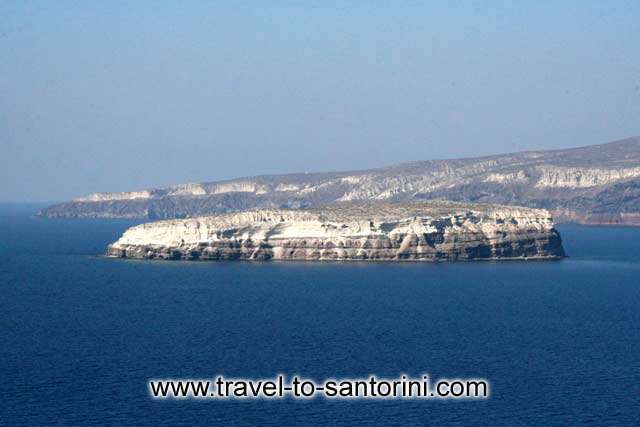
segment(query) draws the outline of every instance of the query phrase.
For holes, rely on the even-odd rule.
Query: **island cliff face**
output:
[[[564,150],[524,152],[476,158],[411,162],[379,169],[345,172],[261,176],[223,181],[176,185],[170,187],[118,193],[96,193],[44,209],[40,215],[48,217],[92,217],[113,218],[120,217],[158,219],[181,218],[257,209],[303,208],[348,201],[374,201],[403,202],[444,199],[466,202],[509,204],[550,210],[556,220],[585,223],[640,225],[640,138],[631,138],[611,143]]]
[[[108,246],[107,253],[109,257],[175,260],[303,260],[326,261],[369,260],[392,261],[451,261],[525,259],[557,259],[564,256],[561,240],[547,211],[528,208],[432,201],[430,202],[394,204],[384,203],[340,203],[308,210],[265,209],[213,216],[175,220],[166,220],[139,225],[128,229],[119,240]]]

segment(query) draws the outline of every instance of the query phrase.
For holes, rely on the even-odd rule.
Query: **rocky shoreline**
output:
[[[392,204],[379,202],[335,204],[308,210],[267,209],[195,218],[159,221],[135,226],[126,231],[121,238],[108,247],[106,256],[121,258],[171,260],[232,260],[393,261],[443,261],[560,259],[565,256],[560,237],[547,211],[527,208],[435,201],[414,203]]]

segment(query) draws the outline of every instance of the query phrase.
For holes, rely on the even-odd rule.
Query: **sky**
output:
[[[640,1],[626,1],[408,2],[402,1],[282,1],[256,2],[140,1],[130,2],[8,1],[0,1],[0,201],[60,201],[100,191],[126,191],[188,182],[209,181],[264,174],[363,169],[408,161],[476,156],[524,150],[562,148],[601,143],[640,134]]]

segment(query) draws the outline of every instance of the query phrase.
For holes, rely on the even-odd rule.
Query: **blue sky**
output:
[[[570,147],[604,142],[640,134],[640,2],[543,1],[529,2],[332,2],[328,1],[212,2],[43,2],[7,1],[0,3],[0,200],[21,201],[62,200],[96,191],[119,191],[179,183],[271,173],[360,169],[407,161],[481,155],[520,150]]]

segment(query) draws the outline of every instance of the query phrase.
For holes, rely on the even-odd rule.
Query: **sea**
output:
[[[34,217],[38,205],[0,205],[0,425],[341,425],[405,426],[410,425],[640,425],[640,228],[558,225],[568,257],[561,261],[450,263],[187,262],[118,260],[102,257],[106,246],[137,220],[43,219]],[[240,378],[268,378],[280,374],[311,379],[416,376],[428,374],[430,378],[485,378],[491,386],[488,399],[380,399],[338,400],[319,397],[308,399],[152,399],[147,381],[159,378],[210,378],[216,375]]]

